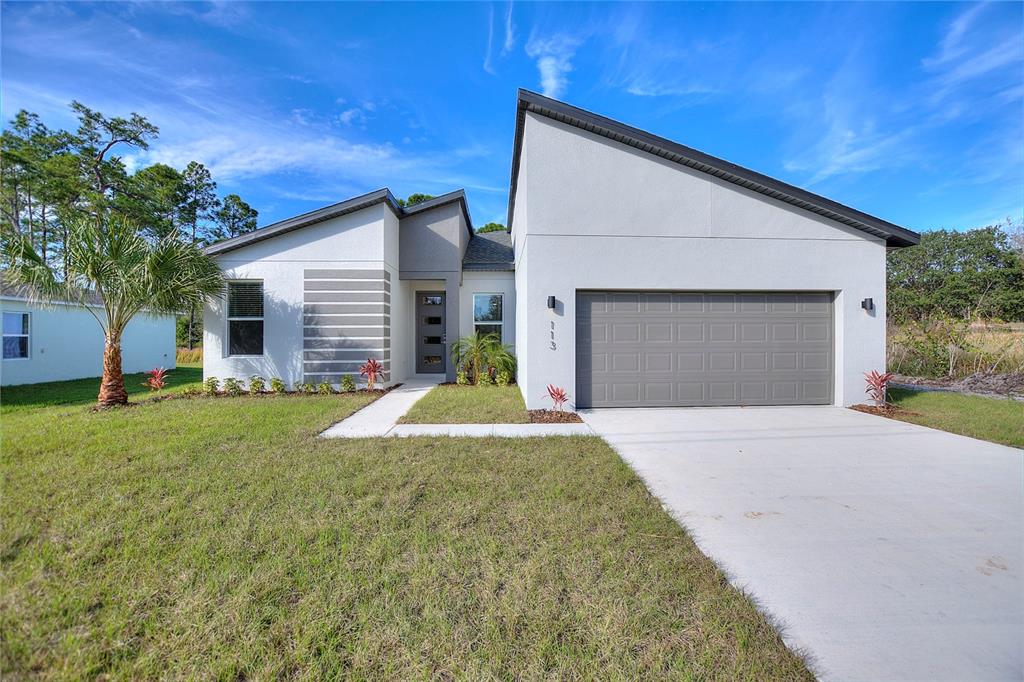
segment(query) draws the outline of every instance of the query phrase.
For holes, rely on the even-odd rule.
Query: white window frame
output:
[[[225,357],[238,358],[261,358],[265,356],[266,336],[266,321],[265,317],[266,311],[266,293],[264,280],[260,279],[234,279],[226,281],[229,289],[230,285],[238,283],[257,283],[261,284],[261,290],[263,298],[264,315],[260,317],[231,317],[230,312],[229,291],[224,300],[225,309],[224,338],[224,351]],[[253,321],[258,320],[263,323],[263,337],[262,352],[259,354],[231,354],[230,323],[233,321]]]
[[[476,333],[478,325],[497,326],[500,328],[499,335],[501,343],[504,343],[504,317],[505,313],[504,292],[474,292],[473,296],[471,313],[472,317],[473,331]],[[498,296],[501,300],[502,318],[498,321],[489,322],[483,321],[479,322],[475,320],[476,300],[477,296],[484,296],[489,297]]]
[[[13,337],[18,338],[25,337],[27,341],[27,354],[23,357],[8,358],[4,357],[1,361],[8,362],[25,361],[31,359],[32,353],[32,349],[31,338],[33,326],[32,315],[30,311],[13,311],[3,310],[2,314],[14,314],[23,315],[27,318],[28,326],[28,333],[24,334],[10,334],[4,333],[0,334],[0,343],[2,343],[2,338]],[[2,325],[2,318],[0,318],[0,325]]]

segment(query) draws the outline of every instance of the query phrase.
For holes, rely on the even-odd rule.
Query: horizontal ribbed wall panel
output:
[[[383,303],[339,303],[333,304],[321,303],[323,304],[309,303],[311,304],[304,304],[303,312],[307,315],[354,314],[378,313],[385,314],[390,313],[390,305]]]
[[[342,281],[332,280],[306,280],[304,283],[304,291],[385,291],[390,292],[390,284],[383,280]]]
[[[390,371],[390,273],[383,269],[305,269],[304,273],[303,340],[305,381],[311,383],[329,382],[336,385],[345,375],[356,376],[360,366],[370,357],[382,362],[386,370]]]
[[[390,280],[390,273],[385,270],[353,270],[331,269],[306,269],[304,272],[304,279],[381,279]]]
[[[305,303],[342,303],[375,302],[390,303],[390,294],[382,291],[372,292],[368,291],[350,292],[311,292],[307,291],[304,295],[304,299]]]

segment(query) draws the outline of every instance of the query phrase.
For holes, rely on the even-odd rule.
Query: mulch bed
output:
[[[869,414],[891,418],[897,418],[902,415],[907,416],[917,415],[917,413],[889,404],[881,406],[859,404],[850,406],[849,409]]]
[[[528,410],[531,423],[582,423],[583,421],[576,412],[550,410],[544,409],[539,409],[535,410]]]

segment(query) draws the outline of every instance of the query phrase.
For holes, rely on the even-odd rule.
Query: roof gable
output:
[[[460,189],[408,207],[402,207],[387,187],[268,225],[248,233],[210,245],[204,250],[211,255],[217,255],[351,213],[382,203],[390,209],[399,219],[453,203],[458,202],[465,218],[471,236],[473,229],[464,190]]]
[[[918,243],[921,237],[914,232],[794,186],[658,136],[530,91],[520,89],[519,94],[508,208],[507,228],[512,231],[514,223],[514,207],[527,111],[535,113],[574,127],[582,129],[707,174],[884,239],[889,247],[911,246]]]

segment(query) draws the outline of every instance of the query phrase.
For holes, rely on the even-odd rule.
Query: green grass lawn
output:
[[[0,388],[0,409],[4,412],[58,405],[88,405],[96,402],[100,384],[100,377],[66,381],[59,381],[7,387]],[[179,366],[168,371],[164,392],[178,392],[190,386],[202,386],[202,366],[196,366]],[[143,385],[149,376],[145,373],[125,375],[125,383],[131,401],[152,397],[153,393]]]
[[[894,388],[889,390],[889,401],[910,413],[896,414],[902,420],[958,434],[1018,447],[1024,447],[1024,402],[1007,399],[991,398],[950,393],[915,391]]]
[[[530,421],[519,387],[441,385],[436,387],[416,403],[406,415],[400,419],[400,423],[423,424],[516,423],[526,423]]]
[[[613,451],[598,438],[320,440],[314,434],[372,399],[358,395],[175,400],[95,413],[83,405],[14,410],[3,415],[0,551],[0,675],[4,677],[272,679],[276,678],[441,679],[811,679],[801,660],[784,647],[775,630],[702,554]]]

